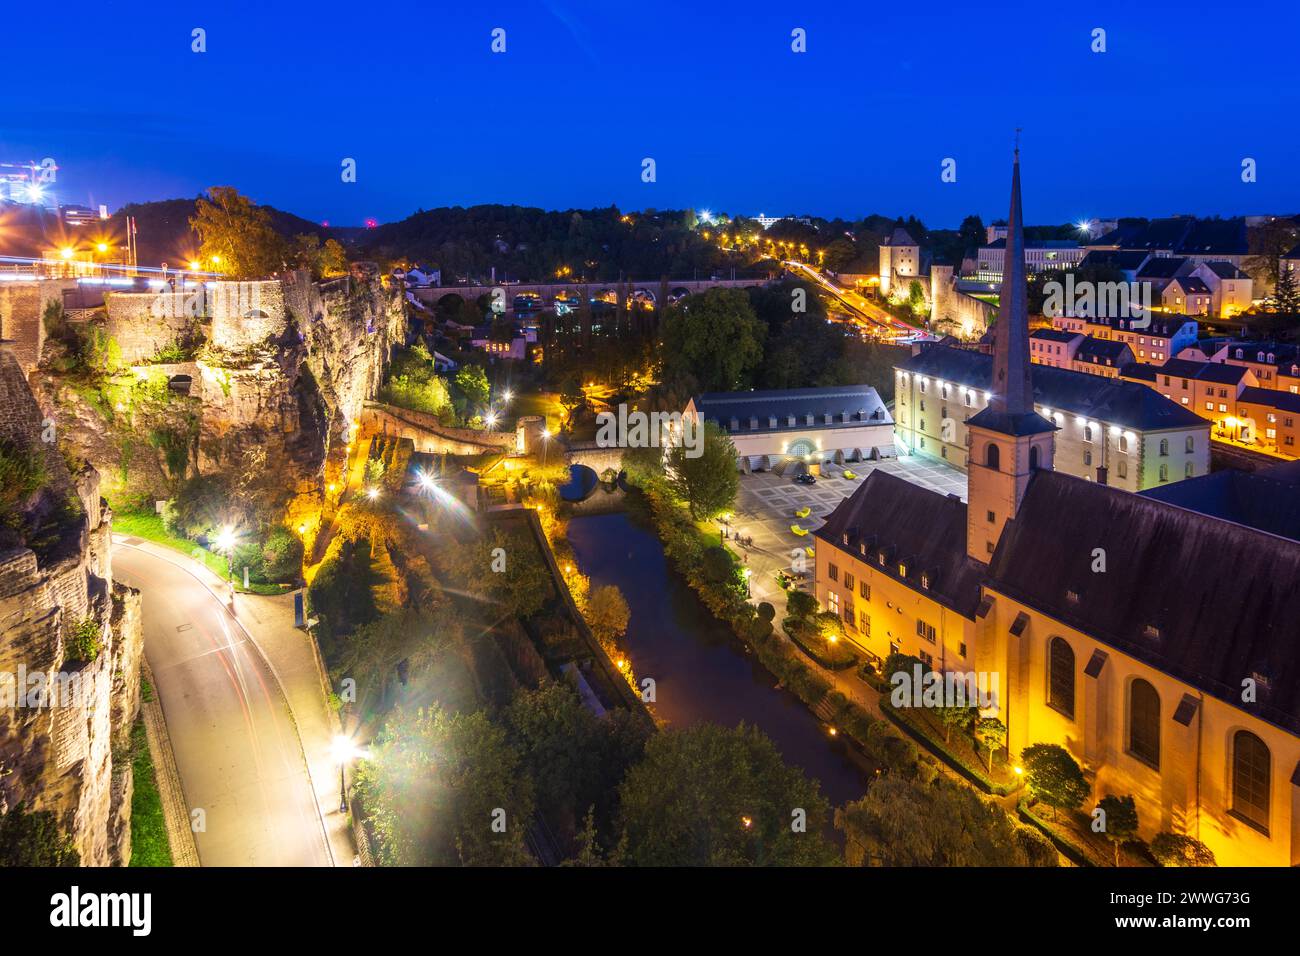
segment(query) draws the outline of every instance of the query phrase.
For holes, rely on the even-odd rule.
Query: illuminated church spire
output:
[[[995,342],[994,370],[990,405],[996,413],[1013,416],[1023,415],[1034,411],[1028,325],[1028,300],[1021,198],[1018,132],[1014,158],[1009,216],[997,323],[994,334]]]

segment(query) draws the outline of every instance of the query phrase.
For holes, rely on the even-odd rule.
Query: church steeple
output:
[[[1028,307],[1018,142],[1013,165],[1010,210],[997,321],[994,331],[995,348],[989,405],[968,420],[968,556],[989,562],[1006,522],[1015,515],[1035,470],[1053,468],[1055,425],[1034,411],[1028,324]]]
[[[1028,327],[1028,301],[1021,199],[1019,151],[1018,143],[1014,155],[1009,218],[995,338],[994,371],[990,407],[997,413],[1014,417],[1034,412]]]

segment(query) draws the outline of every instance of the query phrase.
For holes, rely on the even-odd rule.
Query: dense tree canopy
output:
[[[484,713],[448,714],[436,707],[415,712],[395,710],[357,772],[357,786],[369,811],[369,820],[379,837],[379,851],[384,865],[422,866],[471,865],[518,865],[529,861],[524,839],[533,819],[534,801],[532,779],[522,771],[521,756],[502,728],[492,724]]]
[[[753,727],[722,728],[708,723],[684,729],[660,731],[646,745],[645,759],[630,770],[621,788],[623,830],[627,863],[644,866],[759,865],[770,866],[830,865],[839,855],[822,833],[830,810],[817,785],[800,770],[785,763],[769,738]]]
[[[664,328],[664,363],[666,376],[691,383],[700,391],[730,391],[747,385],[762,359],[766,328],[755,314],[747,296],[742,290],[714,288],[704,293],[689,296],[671,310]]]

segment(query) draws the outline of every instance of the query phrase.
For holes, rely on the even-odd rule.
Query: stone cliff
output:
[[[20,498],[6,516],[0,542],[0,815],[22,805],[26,811],[49,811],[78,851],[82,865],[128,865],[130,858],[130,818],[133,783],[129,755],[131,731],[139,707],[139,673],[142,650],[139,593],[113,581],[111,565],[111,516],[100,497],[98,472],[87,466],[72,474],[53,441],[53,430],[29,388],[18,360],[8,349],[0,348],[0,436],[8,453],[33,453],[42,463],[45,479],[39,489]]]
[[[106,300],[104,329],[127,363],[183,346],[194,353],[192,360],[171,364],[134,364],[96,392],[44,365],[33,378],[54,405],[73,448],[106,472],[106,489],[113,498],[149,505],[176,492],[175,465],[188,475],[221,473],[247,498],[271,513],[293,500],[308,511],[323,488],[327,459],[351,440],[365,401],[377,394],[391,350],[406,341],[405,306],[400,292],[381,283],[348,277],[314,283],[306,273],[292,273],[280,279],[252,282],[213,282],[194,294],[112,293]],[[159,392],[144,385],[155,378],[172,386]]]

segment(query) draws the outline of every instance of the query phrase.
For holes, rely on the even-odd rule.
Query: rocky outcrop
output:
[[[101,469],[111,498],[147,504],[173,495],[177,487],[176,461],[166,453],[182,441],[189,453],[181,456],[187,475],[219,473],[230,478],[243,499],[269,515],[294,496],[309,500],[321,490],[327,458],[352,439],[365,401],[377,395],[390,351],[406,337],[405,306],[400,292],[375,279],[344,278],[314,283],[306,273],[293,273],[283,278],[256,282],[216,282],[184,297],[172,294],[118,293],[107,298],[108,332],[124,357],[137,360],[200,334],[203,340],[192,363],[136,365],[98,385],[56,371],[55,351],[47,348],[47,363],[32,378],[42,403],[55,410],[62,442]]]
[[[324,464],[331,451],[351,441],[365,401],[377,395],[391,349],[405,342],[406,322],[403,297],[378,281],[361,281],[348,277],[316,284],[303,272],[265,283],[239,283],[241,291],[215,294],[211,301],[211,341],[199,356],[201,414],[198,447],[199,471],[229,470],[246,479],[241,486],[247,487],[261,475],[274,474],[279,489],[292,488],[298,495],[312,495],[320,491]]]
[[[17,448],[36,450],[43,457],[48,477],[42,488],[20,504],[17,525],[42,529],[38,540],[0,548],[0,814],[22,804],[27,811],[51,811],[78,851],[83,865],[126,865],[130,859],[130,804],[133,784],[129,759],[130,734],[139,706],[139,669],[142,650],[139,593],[112,581],[110,546],[111,514],[101,500],[97,472],[87,467],[73,476],[41,423],[45,419],[13,354],[0,348],[0,436]]]

